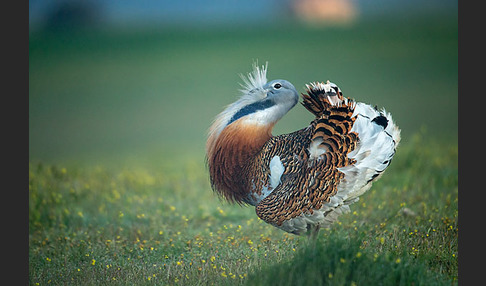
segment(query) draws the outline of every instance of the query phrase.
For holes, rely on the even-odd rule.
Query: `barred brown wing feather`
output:
[[[256,207],[256,213],[261,219],[270,224],[292,233],[300,234],[307,229],[307,223],[302,224],[300,218],[312,219],[315,212],[321,209],[325,203],[329,202],[331,197],[337,192],[337,185],[344,175],[335,168],[330,167],[326,167],[326,162],[323,160],[311,167],[306,167],[307,163],[303,163],[296,173],[291,173],[285,174],[282,178],[282,183],[268,196],[259,203]]]
[[[307,229],[308,225],[319,224],[324,218],[323,208],[324,204],[329,203],[331,199],[338,191],[337,187],[345,175],[338,168],[345,167],[355,162],[346,155],[355,148],[358,141],[357,134],[350,131],[355,120],[352,116],[353,110],[351,105],[344,105],[337,107],[329,105],[329,110],[311,123],[310,130],[311,140],[307,149],[320,148],[325,152],[320,152],[318,157],[313,157],[313,150],[308,150],[305,160],[294,161],[286,166],[286,170],[282,176],[280,185],[256,206],[256,213],[260,218],[268,223],[287,231],[300,234]],[[319,142],[316,146],[312,142]]]

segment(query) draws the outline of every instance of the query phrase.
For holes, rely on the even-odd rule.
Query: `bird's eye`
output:
[[[279,89],[283,86],[279,83],[276,83],[272,86],[276,89]]]

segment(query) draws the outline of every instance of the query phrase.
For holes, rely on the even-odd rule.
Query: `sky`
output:
[[[154,23],[193,24],[225,24],[230,23],[251,24],[257,22],[278,20],[289,17],[289,4],[294,0],[213,0],[209,1],[193,0],[141,0],[137,1],[129,0],[29,0],[29,21],[31,29],[43,26],[58,8],[62,5],[70,5],[70,7],[89,7],[95,15],[97,21],[104,25],[149,25]],[[406,0],[351,0],[357,8],[360,17],[375,17],[390,14],[403,14],[426,13],[432,11],[457,10],[457,0]]]

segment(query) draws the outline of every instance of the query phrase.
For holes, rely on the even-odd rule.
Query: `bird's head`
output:
[[[242,76],[243,82],[241,91],[242,95],[237,101],[227,106],[216,118],[209,131],[209,138],[217,138],[222,131],[229,126],[237,124],[240,125],[251,125],[257,127],[268,126],[272,126],[297,104],[299,98],[299,94],[293,85],[288,80],[274,80],[267,82],[266,74],[267,72],[267,65],[259,67],[254,64],[252,73],[248,73],[247,77]]]
[[[207,162],[213,189],[229,201],[242,203],[248,198],[248,186],[243,180],[242,171],[251,159],[271,137],[271,131],[276,122],[280,119],[293,107],[298,103],[299,95],[294,86],[286,80],[273,80],[268,83],[266,78],[267,66],[254,66],[254,70],[245,77],[242,76],[243,81],[240,98],[225,108],[221,113],[217,115],[209,131],[206,147]]]

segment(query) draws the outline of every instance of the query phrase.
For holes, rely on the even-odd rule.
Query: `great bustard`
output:
[[[276,136],[271,133],[275,123],[297,104],[300,96],[294,86],[286,80],[266,81],[267,66],[255,67],[244,81],[241,98],[221,111],[210,128],[206,148],[208,166],[212,188],[221,196],[231,203],[255,205],[256,214],[264,221],[285,231],[296,234],[316,234],[320,227],[328,227],[341,213],[349,211],[349,205],[357,201],[359,197],[370,188],[372,182],[376,180],[390,164],[400,139],[400,130],[394,123],[390,114],[369,105],[344,97],[338,86],[330,82],[316,82],[306,85],[306,92],[301,94],[303,106],[316,116],[309,126],[292,133]]]

